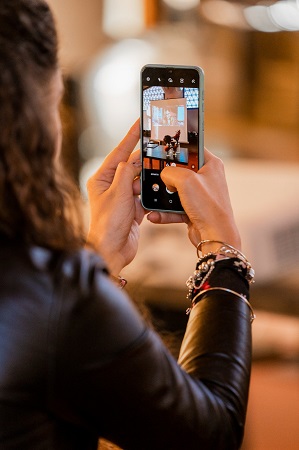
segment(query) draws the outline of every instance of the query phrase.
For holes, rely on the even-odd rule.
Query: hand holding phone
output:
[[[141,73],[141,152],[142,164],[141,187],[141,198],[142,204],[145,209],[156,211],[170,211],[180,213],[184,212],[177,192],[172,192],[167,189],[161,178],[160,174],[164,167],[171,166],[185,167],[196,172],[203,164],[204,141],[203,137],[204,129],[204,102],[204,92],[203,88],[204,74],[202,68],[190,66],[175,66],[147,65],[142,68]]]
[[[174,223],[186,223],[188,226],[188,237],[195,247],[202,240],[214,240],[226,242],[241,250],[240,236],[235,222],[228,189],[223,162],[205,148],[205,164],[197,173],[191,172],[187,169],[169,167],[164,169],[162,173],[162,178],[166,185],[171,189],[175,188],[179,191],[186,214],[179,214],[167,212],[153,211],[146,217],[153,223],[165,224]],[[205,250],[212,251],[216,249],[206,245]],[[219,248],[218,242],[215,248]]]
[[[139,236],[139,226],[143,219],[145,212],[141,205],[139,197],[140,185],[138,178],[140,171],[140,160],[139,151],[133,151],[139,140],[139,121],[136,122],[118,145],[105,159],[99,168],[90,178],[87,183],[90,211],[89,229],[87,237],[87,242],[100,253],[108,267],[111,274],[117,276],[123,268],[132,261],[137,252]]]

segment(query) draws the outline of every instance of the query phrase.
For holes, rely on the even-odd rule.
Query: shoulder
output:
[[[124,291],[120,289],[110,280],[102,258],[94,252],[85,249],[70,254],[60,255],[55,271],[55,294],[50,322],[57,339],[56,345],[57,351],[62,359],[62,366],[68,361],[68,366],[72,368],[73,372],[89,365],[91,361],[96,361],[101,365],[104,361],[112,359],[118,354],[128,350],[144,335],[146,324],[133,303]]]
[[[86,288],[95,274],[101,274],[107,278],[108,271],[102,258],[95,252],[83,248],[77,250],[65,252],[61,251],[56,251],[42,247],[33,246],[28,249],[27,254],[29,258],[30,262],[34,269],[40,272],[44,272],[50,274],[56,279],[57,283],[68,282],[74,283],[76,281],[82,285],[82,289]]]
[[[89,337],[91,343],[97,335],[98,342],[105,342],[105,348],[109,347],[107,343],[113,333],[113,347],[119,348],[127,345],[144,331],[145,325],[144,321],[136,307],[124,290],[120,290],[109,278],[106,266],[100,255],[88,249],[81,249],[73,252],[61,253],[49,252],[44,249],[31,248],[31,261],[41,270],[47,271],[52,279],[53,295],[51,321],[52,325],[58,328],[66,340],[71,333],[74,338],[77,330],[77,336],[82,340],[81,331],[83,328],[86,343]]]

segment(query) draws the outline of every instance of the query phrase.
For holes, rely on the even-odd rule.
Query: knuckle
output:
[[[223,161],[219,157],[215,156],[213,160],[213,163],[216,169],[221,172],[224,172],[224,165]]]
[[[86,187],[89,192],[92,188],[93,184],[93,177],[91,177],[87,180],[86,185]]]

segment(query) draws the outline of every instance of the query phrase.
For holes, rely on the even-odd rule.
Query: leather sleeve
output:
[[[145,324],[126,295],[111,283],[96,260],[84,252],[75,265],[65,262],[59,274],[58,306],[53,307],[49,332],[52,337],[50,350],[52,363],[49,368],[49,402],[51,410],[65,420],[77,424],[95,434],[111,440],[124,449],[178,450],[187,449],[231,450],[239,448],[242,438],[246,410],[250,372],[251,344],[250,315],[247,305],[233,296],[220,292],[214,292],[204,298],[191,312],[178,363],[167,350],[156,333]],[[233,280],[238,284],[241,280]]]

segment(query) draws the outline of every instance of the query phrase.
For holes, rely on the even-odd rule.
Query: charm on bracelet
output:
[[[201,289],[206,282],[210,276],[215,267],[216,255],[211,253],[209,253],[203,257],[199,259],[199,260],[196,266],[196,270],[194,271],[193,275],[188,278],[186,284],[189,290],[187,295],[187,299],[191,301],[196,292]]]
[[[255,272],[250,263],[246,257],[242,252],[231,245],[219,240],[201,240],[197,246],[197,254],[199,258],[201,258],[200,253],[202,253],[202,248],[205,244],[210,243],[219,243],[220,247],[216,250],[214,254],[218,255],[220,257],[235,258],[240,261],[240,266],[244,271],[244,275],[246,279],[249,283],[254,283]]]
[[[253,283],[254,281],[255,272],[250,263],[242,252],[232,246],[221,241],[209,240],[202,240],[197,246],[197,253],[199,258],[193,275],[189,277],[186,283],[188,290],[187,298],[192,304],[195,298],[201,296],[201,292],[210,289],[209,279],[217,263],[224,260],[230,260],[234,269],[244,277],[249,284]],[[216,242],[220,244],[220,246],[214,253],[208,253],[203,255],[201,249],[203,245],[212,242]]]

